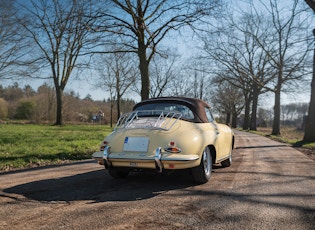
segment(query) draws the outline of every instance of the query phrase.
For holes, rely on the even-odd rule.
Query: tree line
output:
[[[55,90],[50,86],[45,83],[36,90],[29,85],[20,88],[17,82],[6,87],[0,86],[0,121],[5,122],[16,122],[48,123],[52,123],[54,119],[56,105],[55,94]],[[122,98],[118,109],[116,100],[109,98],[98,101],[94,100],[89,93],[82,100],[79,94],[73,91],[64,93],[64,103],[66,107],[63,114],[65,122],[70,123],[85,123],[108,124],[112,126],[116,123],[119,118],[120,114],[131,111],[136,102],[131,99],[126,99]],[[305,116],[307,113],[308,103],[289,103],[281,106],[281,125],[295,127],[299,129],[304,129]],[[272,108],[265,108],[259,107],[257,115],[257,126],[262,127],[272,127]],[[224,123],[231,124],[231,117],[227,116],[225,112],[220,112],[220,104],[216,103],[213,107],[216,116],[216,120]],[[244,119],[244,112],[237,117],[234,127],[241,127]],[[192,98],[194,93],[199,92],[198,90],[185,93],[191,93]]]
[[[310,29],[312,21],[309,16],[311,10],[303,0],[280,1],[272,0],[254,0],[235,2],[216,0],[144,0],[140,1],[120,0],[87,1],[59,0],[50,1],[44,0],[16,1],[4,0],[1,4],[1,29],[3,35],[0,42],[0,79],[25,78],[46,78],[54,84],[56,107],[56,119],[55,124],[59,125],[63,123],[64,91],[69,81],[84,76],[98,87],[107,90],[120,115],[120,100],[131,91],[139,93],[142,100],[155,96],[179,95],[196,97],[210,101],[222,113],[226,113],[226,121],[231,121],[233,127],[236,123],[237,117],[244,112],[243,129],[256,130],[259,101],[262,95],[272,92],[274,96],[272,134],[280,135],[281,107],[281,97],[283,93],[294,92],[301,87],[303,81],[309,82],[312,71],[312,61],[311,48],[314,39]],[[197,52],[189,52],[190,58],[184,58],[166,45],[169,38],[178,36],[190,36],[191,46]],[[307,135],[315,140],[315,134],[309,131]],[[307,120],[311,125],[314,118],[310,115]]]
[[[15,83],[6,87],[0,86],[0,122],[22,122],[42,124],[47,123],[49,124],[53,122],[55,118],[56,102],[56,97],[54,88],[46,84],[41,85],[37,90],[28,85],[24,86],[23,88],[19,87],[18,83]],[[108,124],[112,126],[116,123],[119,116],[117,109],[111,107],[112,101],[108,98],[101,101],[96,101],[92,99],[90,94],[86,95],[83,99],[80,99],[80,95],[74,91],[64,92],[64,104],[66,108],[63,111],[64,120],[68,123],[85,123]],[[122,113],[130,111],[135,104],[135,101],[131,99],[122,99],[120,103]]]

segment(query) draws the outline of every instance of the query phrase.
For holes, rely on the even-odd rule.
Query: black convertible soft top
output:
[[[134,106],[133,110],[137,110],[138,107],[148,104],[153,103],[172,103],[181,104],[186,106],[189,107],[194,114],[195,115],[193,120],[191,120],[192,122],[201,123],[205,123],[209,122],[205,112],[205,108],[210,108],[210,107],[205,101],[198,99],[194,98],[178,97],[160,97],[156,98],[153,98],[146,100],[140,102]]]

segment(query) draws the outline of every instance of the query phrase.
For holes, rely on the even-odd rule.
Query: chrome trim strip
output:
[[[161,162],[175,161],[182,162],[186,162],[198,160],[199,158],[198,156],[189,158],[172,158],[168,157],[168,158],[162,156],[160,160],[161,160]],[[151,158],[141,158],[125,157],[118,157],[110,156],[110,160],[122,160],[120,161],[126,160],[143,161],[150,161],[155,160],[155,156],[154,159],[150,157]]]

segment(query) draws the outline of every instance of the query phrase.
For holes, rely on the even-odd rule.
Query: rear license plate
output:
[[[147,152],[148,150],[149,142],[149,138],[147,137],[125,137],[123,151],[130,151],[143,152]]]

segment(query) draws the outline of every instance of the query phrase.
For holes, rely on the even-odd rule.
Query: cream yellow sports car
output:
[[[191,170],[194,181],[200,184],[205,183],[210,179],[212,170],[212,165],[221,163],[223,167],[231,166],[232,160],[232,151],[234,144],[234,137],[233,132],[228,125],[216,123],[210,111],[209,105],[205,102],[199,99],[179,97],[164,97],[145,100],[135,105],[132,111],[121,116],[116,125],[114,131],[105,138],[101,144],[100,151],[93,153],[92,157],[102,164],[111,176],[115,178],[126,177],[130,171],[155,170],[159,172],[174,170],[185,169]]]

